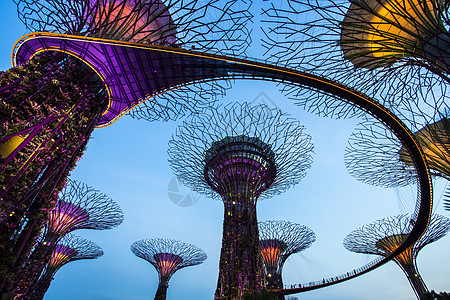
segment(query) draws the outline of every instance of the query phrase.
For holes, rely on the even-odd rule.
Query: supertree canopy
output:
[[[42,271],[48,261],[52,259],[52,252],[63,237],[74,230],[83,229],[105,230],[115,227],[122,223],[124,218],[123,213],[118,204],[106,195],[80,182],[69,180],[66,186],[59,195],[59,198],[54,208],[47,215],[48,219],[41,236],[28,259],[26,264],[16,273],[16,280],[20,283],[10,282],[18,294],[27,294],[38,279],[37,277]]]
[[[157,271],[159,275],[159,285],[155,296],[155,300],[162,300],[166,299],[168,284],[171,277],[179,269],[200,264],[206,260],[207,256],[205,252],[199,248],[193,245],[174,240],[157,238],[155,239],[145,239],[134,242],[131,246],[131,251],[137,256],[151,263]]]
[[[400,216],[386,218],[364,226],[350,233],[344,240],[344,247],[349,251],[366,254],[373,254],[383,256],[388,256],[402,244],[409,234],[413,224],[408,215],[398,215]],[[450,229],[450,220],[446,217],[438,215],[432,215],[429,226],[423,236],[413,245],[400,254],[393,258],[393,259],[405,273],[418,298],[421,300],[428,291],[426,286],[418,272],[416,261],[417,256],[420,250],[427,245],[445,236]]]
[[[199,92],[204,95],[211,94],[210,89],[223,93],[224,87],[217,83],[205,83],[201,74],[197,76],[199,86],[172,92],[172,97],[162,97],[146,105],[141,103],[156,95],[173,90],[175,86],[193,79],[175,71],[177,78],[170,72],[177,63],[172,57],[149,57],[125,51],[126,61],[119,61],[125,53],[117,49],[103,57],[98,53],[99,48],[87,48],[76,43],[75,49],[41,46],[31,55],[14,54],[16,67],[1,75],[2,118],[2,129],[0,133],[1,171],[0,177],[4,179],[0,196],[5,203],[0,212],[0,220],[17,227],[25,212],[18,208],[29,209],[31,199],[36,199],[36,192],[47,181],[51,186],[45,195],[53,195],[59,192],[63,182],[55,183],[47,177],[51,175],[60,182],[80,157],[94,127],[108,123],[140,103],[147,119],[175,119],[186,111],[196,111],[210,105],[210,100],[203,97],[184,97],[183,95]],[[17,5],[20,18],[30,30],[45,31],[50,35],[60,34],[54,41],[62,41],[62,35],[72,41],[78,37],[101,38],[101,43],[106,43],[105,38],[158,45],[182,46],[211,52],[244,53],[249,43],[249,36],[245,25],[251,18],[248,9],[252,2],[230,2],[225,10],[214,1],[129,1],[87,0],[65,1],[18,1]],[[20,186],[14,189],[18,182],[30,181],[23,186],[30,186],[38,177],[40,181],[30,191]],[[133,70],[144,65],[146,73],[137,75],[122,68],[128,67]],[[6,240],[16,233],[3,227]],[[98,70],[99,66],[111,69],[106,73]],[[125,79],[122,83],[113,82],[118,78]],[[93,55],[95,61],[89,61],[88,55]],[[44,204],[50,201],[39,197]],[[34,211],[47,207],[40,205]]]
[[[251,41],[250,32],[247,25],[253,17],[249,11],[252,1],[230,1],[225,4],[218,0],[129,0],[80,0],[72,1],[54,0],[50,1],[44,0],[37,1],[17,0],[19,16],[30,31],[58,33],[140,43],[198,50],[204,52],[237,55],[244,55]],[[142,101],[149,98],[149,92],[153,95],[155,91],[138,91],[139,104],[130,116],[150,120],[171,120],[190,113],[200,111],[209,105],[213,99],[229,86],[228,81],[224,84],[198,81],[191,87],[184,87],[175,91],[167,90],[162,94],[157,91],[151,101]],[[173,68],[174,62],[159,62],[157,64],[164,64],[163,68]],[[138,79],[143,75],[148,82],[155,74],[138,75]],[[132,84],[137,78],[133,78],[126,84]],[[211,95],[215,97],[205,99],[204,95]],[[127,110],[135,106],[128,105]],[[151,72],[156,72],[154,65]]]
[[[306,226],[286,221],[266,221],[258,223],[261,249],[261,253],[264,263],[266,278],[267,288],[272,289],[283,289],[282,270],[286,259],[291,255],[302,251],[310,247],[316,238],[314,232]]]
[[[57,240],[61,237],[72,231],[80,229],[89,229],[102,230],[114,228],[122,223],[124,219],[124,215],[119,205],[106,195],[91,187],[83,183],[69,179],[65,188],[60,192],[58,200],[54,208],[48,213],[48,223],[44,231],[44,240],[47,244],[51,241]]]
[[[55,246],[51,254],[50,260],[48,262],[36,285],[34,286],[32,291],[30,292],[29,299],[37,300],[41,300],[48,289],[55,274],[60,268],[66,264],[77,260],[86,259],[94,259],[103,255],[103,250],[96,244],[90,241],[72,234],[68,234]]]
[[[351,174],[361,181],[374,185],[378,185],[386,187],[398,187],[416,183],[417,179],[410,154],[396,137],[384,126],[377,121],[371,118],[367,118],[357,126],[352,135],[345,153],[345,161],[347,168]],[[450,147],[448,137],[449,136],[450,124],[446,117],[437,122],[426,126],[414,134],[418,142],[422,148],[431,174],[449,180],[450,178]]]
[[[14,0],[18,7],[19,17],[30,31],[39,32],[43,31],[126,41],[189,48],[216,53],[242,55],[250,44],[250,30],[246,25],[253,17],[249,10],[253,1],[230,1],[225,4],[218,0],[77,0],[73,1],[55,0]]]
[[[422,148],[427,159],[428,165],[430,169],[434,170],[435,174],[450,180],[450,119],[444,118],[436,122],[428,125],[415,133],[415,136]],[[401,161],[408,165],[412,165],[411,157],[407,151],[402,147],[399,154]]]
[[[294,68],[312,70],[317,74],[336,80],[379,99],[392,108],[414,106],[418,110],[428,109],[441,112],[448,107],[448,93],[450,65],[449,2],[444,0],[429,0],[425,1],[413,0],[341,0],[335,1],[290,0],[277,2],[264,10],[264,22],[270,24],[263,42],[267,50],[266,57]],[[319,114],[346,117],[359,114],[349,106],[335,101],[324,95],[312,92],[300,104]],[[301,89],[291,86],[284,89],[288,95],[306,94]],[[396,112],[400,114],[404,111],[400,108]]]
[[[223,107],[222,111],[216,110],[195,117],[178,128],[176,135],[169,143],[169,161],[173,171],[179,180],[196,191],[222,200],[224,204],[224,222],[218,284],[215,299],[241,299],[243,294],[254,294],[264,287],[263,264],[260,251],[256,212],[256,202],[261,197],[268,197],[279,194],[288,188],[298,183],[305,175],[306,169],[310,167],[312,147],[310,139],[299,122],[286,117],[277,109],[269,109],[266,105],[251,106],[246,103],[241,104],[235,103]]]

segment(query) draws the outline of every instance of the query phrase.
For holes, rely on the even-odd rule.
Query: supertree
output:
[[[413,222],[408,215],[400,215],[393,217],[388,217],[357,229],[345,237],[343,244],[346,249],[353,252],[368,254],[373,254],[383,256],[390,256],[408,236],[413,225]],[[419,273],[417,268],[416,259],[420,250],[427,245],[445,236],[450,229],[450,220],[446,217],[438,215],[433,215],[430,222],[429,226],[423,236],[413,245],[395,257],[393,259],[405,273],[418,299],[425,299],[424,296],[428,291],[426,286]]]
[[[215,295],[215,299],[241,299],[243,294],[259,292],[264,286],[263,264],[260,251],[256,212],[256,204],[259,198],[270,197],[281,193],[301,180],[310,166],[312,147],[310,139],[299,122],[287,117],[277,109],[271,109],[264,105],[252,106],[246,103],[234,103],[223,107],[222,111],[216,110],[195,117],[178,128],[176,134],[169,143],[169,160],[172,170],[181,182],[198,192],[224,201],[224,214],[223,231],[218,283]]]
[[[157,239],[145,239],[134,242],[130,247],[132,252],[137,256],[151,263],[157,271],[159,276],[159,283],[157,291],[155,295],[155,300],[162,300],[166,299],[168,284],[170,279],[175,272],[182,268],[197,265],[202,263],[206,260],[207,256],[205,252],[196,246],[179,241],[168,239],[155,238]]]
[[[123,213],[118,204],[106,195],[91,187],[83,183],[72,180],[69,180],[67,185],[61,192],[57,201],[53,209],[46,214],[47,221],[35,247],[27,259],[23,264],[17,264],[15,268],[9,271],[12,278],[6,283],[4,288],[8,293],[23,294],[28,295],[30,288],[34,285],[46,264],[51,258],[51,253],[62,238],[69,233],[75,230],[84,229],[104,230],[113,228],[122,223],[124,218]]]
[[[264,263],[266,278],[267,289],[283,289],[282,270],[285,262],[289,256],[302,251],[310,247],[316,238],[314,232],[306,226],[286,221],[266,221],[258,223],[260,237],[261,253]],[[280,299],[285,299],[282,295]]]
[[[180,61],[178,57],[162,50],[168,48],[175,50],[182,47],[204,51],[234,53],[244,52],[249,42],[249,36],[245,24],[252,18],[247,9],[251,2],[230,1],[224,8],[215,1],[150,0],[122,1],[79,0],[73,1],[18,1],[17,4],[20,18],[30,30],[46,31],[36,35],[50,37],[53,42],[61,43],[68,42],[76,48],[67,47],[41,46],[37,49],[18,42],[13,61],[16,66],[0,75],[0,183],[0,260],[15,252],[26,258],[33,245],[33,240],[45,221],[41,213],[44,208],[50,210],[69,173],[83,153],[93,128],[109,124],[135,106],[155,95],[170,91],[188,81],[200,83],[205,81],[205,86],[184,89],[170,97],[162,97],[160,101],[156,100],[146,107],[152,120],[175,118],[185,110],[197,111],[209,105],[209,100],[201,97],[183,97],[183,91],[190,94],[211,89],[223,90],[220,85],[206,82],[202,64],[197,61],[185,73],[179,72]],[[156,55],[143,51],[138,54],[137,45],[154,45],[160,51]],[[86,47],[76,41],[77,37],[95,42]],[[133,42],[132,46],[122,48],[124,41]],[[34,40],[35,32],[24,38],[33,37],[30,41]],[[1,262],[2,267],[10,262]]]
[[[283,2],[278,2],[263,11],[265,22],[270,23],[263,42],[267,50],[266,55],[271,59],[294,68],[305,69],[346,84],[381,100],[393,109],[398,107],[411,108],[422,111],[426,109],[437,115],[448,107],[448,95],[447,88],[450,82],[450,44],[448,1],[442,0],[429,0],[425,1],[413,0],[341,0],[335,1],[290,0]],[[294,86],[285,86],[284,91],[293,98],[298,95],[307,93],[310,97],[305,97],[300,104],[319,114],[346,117],[359,114],[352,107],[335,101],[326,95],[302,90]],[[403,109],[397,109],[397,115],[404,113]]]
[[[46,265],[45,268],[38,281],[31,292],[29,299],[38,300],[43,299],[44,295],[47,291],[57,271],[66,264],[77,260],[86,259],[94,259],[103,255],[103,250],[93,242],[72,234],[68,234],[61,239],[52,251],[50,259]]]

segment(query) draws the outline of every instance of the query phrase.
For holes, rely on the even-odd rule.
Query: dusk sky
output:
[[[118,228],[102,231],[80,230],[73,233],[96,242],[106,253],[98,259],[72,262],[60,268],[45,297],[46,300],[74,299],[95,300],[153,299],[158,283],[158,276],[154,267],[131,252],[130,245],[135,241],[146,238],[162,238],[175,239],[198,246],[206,252],[208,257],[204,264],[179,270],[170,280],[167,299],[213,299],[217,281],[222,231],[223,203],[198,194],[193,194],[194,204],[184,207],[171,201],[170,192],[174,193],[174,178],[168,162],[167,148],[169,140],[183,120],[168,122],[148,122],[125,116],[111,126],[94,131],[85,154],[69,178],[81,181],[105,193],[117,202],[124,212],[125,220]],[[413,211],[415,188],[386,189],[363,184],[350,176],[344,164],[344,152],[353,129],[361,120],[336,120],[320,117],[302,110],[279,92],[275,84],[263,81],[240,80],[236,82],[219,103],[242,102],[265,103],[270,107],[277,107],[302,123],[312,138],[314,146],[313,164],[301,182],[281,195],[259,202],[257,206],[258,220],[286,220],[307,226],[316,233],[316,242],[307,250],[288,259],[283,274],[285,284],[303,283],[339,275],[360,267],[377,257],[349,252],[341,245],[344,237],[354,229],[385,217]],[[303,300],[339,299],[354,300],[388,299],[405,300],[416,299],[405,275],[393,261],[373,271],[348,282],[296,295]],[[450,236],[424,247],[418,257],[418,268],[428,288],[437,291],[449,291],[450,273]],[[5,71],[11,67],[11,51],[15,42],[27,32],[17,16],[15,4],[10,0],[1,0],[0,5],[0,27],[2,35],[0,69]],[[449,217],[450,212],[444,211],[441,198],[446,181],[435,180],[434,211]],[[181,185],[179,194],[187,195],[191,192]],[[258,44],[258,37],[253,37],[253,43]]]

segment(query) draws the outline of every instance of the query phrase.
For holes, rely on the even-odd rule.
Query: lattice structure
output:
[[[145,239],[134,242],[131,246],[131,251],[137,256],[151,263],[157,271],[159,276],[159,285],[155,296],[155,300],[162,300],[166,299],[168,284],[171,277],[179,269],[200,264],[206,260],[207,256],[205,252],[199,248],[193,245],[174,240],[157,238],[155,239]]]
[[[30,289],[35,285],[36,275],[40,274],[47,263],[51,258],[51,254],[61,239],[70,232],[80,229],[88,229],[101,230],[110,229],[115,227],[122,223],[124,218],[123,213],[118,204],[106,195],[80,182],[69,180],[66,186],[59,195],[59,198],[54,208],[48,214],[48,221],[36,246],[28,259],[27,263],[19,274],[21,281],[16,288],[17,293],[21,293],[28,294]]]
[[[94,127],[110,121],[146,99],[193,79],[175,70],[176,59],[161,59],[161,55],[154,57],[151,65],[145,74],[135,72],[144,60],[142,54],[137,54],[136,49],[123,52],[114,48],[104,56],[98,54],[109,44],[104,40],[90,48],[76,43],[74,50],[67,47],[60,48],[41,44],[31,56],[16,55],[14,61],[17,66],[1,75],[0,153],[1,202],[0,217],[0,243],[6,246],[0,252],[0,260],[3,266],[14,260],[12,268],[24,263],[43,225],[42,210],[51,209],[57,193],[61,190],[68,173],[75,165],[82,153]],[[251,19],[248,9],[252,1],[230,1],[225,9],[215,1],[120,1],[93,0],[61,1],[22,1],[17,1],[19,15],[30,30],[49,31],[50,40],[57,43],[63,39],[55,33],[72,34],[69,39],[85,36],[92,38],[105,38],[151,44],[157,47],[167,46],[192,48],[217,53],[224,49],[224,53],[239,54],[244,53],[250,40],[245,24]],[[177,98],[163,98],[159,103],[151,103],[147,108],[147,119],[168,119],[177,118],[180,112],[200,110],[211,103],[200,97],[183,97],[181,90]],[[154,73],[169,68],[174,72],[168,75],[165,71],[162,79]],[[106,74],[95,70],[100,65],[114,72]],[[130,77],[119,83],[113,81],[125,74]],[[205,83],[196,89],[202,91],[209,89],[209,84]],[[194,64],[197,75],[202,68],[200,64]],[[3,293],[4,281],[0,279],[0,292]],[[87,61],[90,55],[95,58],[95,62]],[[63,52],[71,55],[40,52]],[[139,55],[137,59],[129,59],[131,55]],[[221,86],[213,84],[214,89],[220,90]],[[168,78],[176,72],[178,78]],[[198,82],[204,82],[203,77],[199,75]]]
[[[110,39],[198,50],[204,52],[242,56],[251,42],[250,33],[247,24],[251,22],[253,16],[249,11],[253,1],[189,0],[134,0],[130,1],[120,0],[111,1],[105,0],[86,0],[72,1],[54,0],[50,1],[44,0],[39,1],[17,0],[19,16],[30,31],[44,31]],[[171,120],[190,113],[200,111],[211,104],[212,98],[205,99],[205,95],[212,94],[219,95],[221,90],[226,89],[229,83],[222,84],[217,83],[198,83],[191,87],[186,87],[173,92],[168,95],[160,95],[150,101],[142,103],[130,116],[152,120]],[[199,96],[194,92],[202,92],[204,96]]]
[[[237,55],[243,55],[251,42],[249,24],[253,17],[249,10],[253,1],[187,0],[82,0],[73,1],[55,0],[14,0],[18,6],[19,17],[30,31],[35,32],[43,31],[95,37],[140,43],[180,47],[214,53]]]
[[[124,219],[123,213],[118,204],[106,195],[91,187],[83,183],[69,179],[66,186],[59,195],[59,198],[53,210],[49,211],[48,223],[44,231],[43,240],[46,244],[53,243],[61,237],[72,231],[80,229],[87,229],[102,230],[114,228],[122,223]]]
[[[90,241],[72,234],[68,234],[53,248],[50,259],[47,264],[43,273],[39,278],[39,280],[29,295],[29,299],[36,300],[41,300],[48,289],[54,276],[59,269],[66,264],[77,260],[86,259],[94,259],[103,255],[103,250],[96,244]]]
[[[75,165],[84,150],[89,137],[95,125],[98,116],[107,104],[105,94],[104,85],[96,80],[97,76],[93,71],[87,70],[80,61],[61,55],[43,54],[23,66],[6,71],[1,75],[0,104],[0,136],[1,151],[0,166],[1,189],[0,194],[0,243],[5,246],[0,249],[0,265],[7,266],[12,260],[17,267],[24,263],[45,220],[41,211],[52,208],[57,194],[62,188],[66,177]],[[5,281],[0,279],[0,291],[4,291]],[[1,271],[12,272],[8,267]]]
[[[196,117],[179,127],[176,135],[169,143],[169,159],[172,169],[179,180],[196,191],[223,201],[225,207],[223,233],[218,284],[215,299],[239,299],[246,293],[255,294],[264,287],[263,265],[260,251],[256,212],[257,199],[279,194],[300,181],[305,175],[306,169],[310,167],[312,147],[310,139],[299,122],[286,117],[278,109],[269,109],[266,105],[251,106],[246,103],[241,104],[235,103]]]
[[[403,186],[416,183],[417,179],[415,170],[412,164],[411,156],[398,139],[384,126],[374,119],[367,119],[360,123],[354,131],[350,139],[345,155],[345,161],[347,168],[351,174],[359,180],[374,185],[378,185],[386,187],[394,187]],[[446,117],[437,122],[429,125],[414,133],[415,137],[422,148],[432,175],[450,179],[450,143],[448,139],[450,127],[450,123]]]
[[[286,259],[291,255],[302,251],[310,247],[316,238],[314,232],[306,226],[286,221],[266,221],[258,223],[261,252],[264,261],[267,289],[283,289],[282,270]]]
[[[398,215],[400,216],[386,218],[364,226],[350,233],[344,240],[344,247],[349,251],[366,254],[373,254],[383,256],[388,256],[406,239],[413,225],[413,222],[408,215]],[[418,298],[421,300],[428,291],[418,271],[416,261],[417,256],[420,250],[427,245],[445,236],[450,229],[450,220],[446,217],[438,215],[433,215],[428,228],[423,236],[412,246],[393,259],[405,273]]]
[[[312,70],[317,74],[336,80],[383,101],[388,106],[395,108],[402,104],[397,113],[404,113],[403,109],[413,106],[416,111],[429,110],[435,112],[442,112],[448,108],[448,97],[450,54],[449,46],[450,36],[448,30],[449,18],[448,1],[438,0],[419,1],[415,0],[341,0],[335,1],[289,0],[273,3],[263,11],[263,20],[269,27],[263,40],[268,59],[296,69]],[[314,91],[306,91],[297,86],[284,87],[284,92],[289,95],[302,95],[306,97],[298,103],[316,113],[338,117],[350,117],[358,114],[352,107],[335,101],[328,96]]]

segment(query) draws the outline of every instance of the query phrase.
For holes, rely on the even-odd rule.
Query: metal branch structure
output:
[[[251,42],[249,24],[253,17],[249,10],[253,1],[187,0],[77,0],[73,1],[55,0],[15,0],[18,7],[19,17],[28,29],[32,32],[38,32],[42,31],[99,38],[157,45],[172,46],[198,50],[204,52],[242,56]]]
[[[344,158],[346,166],[350,174],[360,181],[373,185],[388,187],[399,187],[417,183],[417,178],[413,168],[404,163],[400,158],[400,152],[402,148],[402,144],[383,124],[371,118],[368,118],[357,125],[349,140],[349,143],[346,149]],[[406,158],[407,152],[402,156]]]
[[[409,235],[414,222],[408,215],[398,215],[400,216],[391,217],[376,221],[372,224],[366,225],[350,233],[344,240],[344,246],[347,250],[358,253],[369,254],[373,254],[381,256],[387,256],[393,253],[406,238]],[[413,245],[398,255],[393,259],[405,273],[418,299],[423,299],[424,295],[429,292],[418,271],[416,261],[417,256],[420,250],[427,245],[438,240],[446,235],[450,229],[450,220],[446,217],[438,215],[433,215],[428,228],[423,236]]]
[[[41,273],[48,261],[52,259],[52,252],[64,236],[75,230],[83,229],[104,230],[113,228],[119,225],[123,222],[124,217],[123,213],[118,204],[106,195],[91,187],[83,183],[68,179],[68,183],[59,195],[58,201],[53,209],[48,212],[48,219],[36,246],[34,248],[26,263],[16,275],[19,282],[15,287],[16,293],[28,294],[39,278],[35,277]]]
[[[283,289],[282,270],[286,259],[291,255],[302,251],[310,247],[316,239],[314,232],[306,226],[286,221],[266,221],[258,223],[261,252],[262,257],[264,261],[267,289]]]
[[[356,115],[362,111],[376,117],[394,133],[411,154],[418,175],[420,195],[417,204],[417,220],[411,235],[398,250],[413,243],[426,228],[431,210],[431,191],[428,171],[421,151],[408,128],[384,106],[370,97],[331,79],[294,69],[248,59],[224,56],[235,39],[238,46],[231,51],[234,56],[247,45],[238,41],[247,38],[246,25],[250,17],[247,9],[251,2],[237,1],[212,1],[202,9],[192,10],[207,18],[211,17],[210,27],[192,26],[189,34],[193,36],[212,33],[221,40],[215,44],[209,34],[198,46],[187,43],[196,39],[183,39],[185,43],[180,42],[180,33],[189,33],[176,27],[177,45],[165,45],[172,33],[170,23],[179,20],[182,13],[176,14],[169,8],[170,16],[167,27],[158,23],[163,31],[160,36],[163,44],[139,43],[132,42],[131,36],[151,32],[131,27],[126,41],[85,34],[82,28],[100,29],[88,24],[95,19],[78,13],[87,9],[69,8],[87,2],[81,1],[47,1],[17,1],[23,18],[30,28],[38,28],[36,24],[44,24],[49,32],[35,32],[22,37],[14,47],[12,58],[13,68],[2,74],[0,88],[2,108],[0,118],[0,144],[19,136],[24,139],[11,153],[0,160],[1,198],[3,207],[0,212],[0,244],[6,245],[0,254],[0,261],[13,261],[12,268],[22,265],[43,225],[42,209],[51,209],[56,195],[62,188],[66,177],[81,155],[94,127],[104,127],[112,124],[134,107],[155,97],[192,84],[206,84],[215,80],[242,79],[268,80],[288,84],[294,93],[292,98],[300,97],[299,90],[312,91],[326,98],[312,98],[326,101],[325,105],[333,112],[338,110],[344,102]],[[116,16],[114,11],[105,6],[97,21],[107,27],[106,33],[119,39],[115,26],[131,20],[146,18],[148,14],[136,12],[129,17],[117,15],[117,22],[111,22]],[[420,76],[428,85],[420,85],[417,90],[401,91],[395,98],[410,100],[410,96],[419,96],[426,99],[427,93],[435,93],[437,84],[433,77]],[[430,97],[436,103],[428,103],[433,112],[443,101],[438,97]],[[134,6],[138,1],[126,1],[114,0],[116,4]],[[383,90],[371,82],[365,86],[356,84],[352,86],[364,90],[367,86]],[[369,266],[374,269],[391,258]],[[213,50],[229,42],[222,52]],[[79,26],[76,20],[83,20],[87,27]],[[0,290],[3,295],[4,283],[0,281]],[[220,24],[226,31],[220,31],[216,24]],[[163,119],[169,118],[171,114],[163,113]],[[187,13],[187,19],[200,20],[193,17]],[[188,3],[201,3],[183,1],[183,8]],[[352,73],[350,78],[362,78]],[[207,12],[217,11],[216,17]],[[154,2],[167,5],[169,1]],[[88,1],[100,5],[102,1]],[[431,87],[425,92],[421,86]],[[439,95],[447,95],[443,89]],[[61,138],[66,144],[58,144]],[[63,13],[57,17],[60,8]],[[0,269],[0,276],[6,273]],[[163,104],[154,107],[164,108]],[[149,119],[158,119],[152,115]]]
[[[207,256],[205,252],[196,246],[179,241],[168,239],[154,238],[156,239],[145,239],[134,242],[130,247],[132,252],[137,256],[147,261],[153,265],[157,271],[159,276],[159,285],[155,296],[155,300],[165,300],[166,298],[169,280],[176,271],[183,268],[200,264],[206,260]]]
[[[223,94],[228,83],[222,87],[219,83],[206,82],[204,73],[208,73],[197,60],[194,64],[196,77],[179,71],[180,60],[171,54],[151,56],[136,52],[140,45],[155,45],[165,50],[185,48],[223,54],[242,55],[250,42],[250,36],[246,25],[252,17],[248,10],[252,1],[228,1],[226,5],[218,0],[206,1],[201,0],[183,1],[135,0],[131,1],[117,0],[35,1],[17,0],[18,15],[29,29],[40,31],[54,42],[63,42],[58,36],[84,37],[96,42],[87,48],[75,41],[74,47],[54,47],[39,41],[37,50],[26,47],[31,52],[14,55],[14,68],[2,75],[0,85],[1,110],[0,121],[0,176],[2,183],[0,197],[3,201],[0,213],[0,221],[6,225],[0,231],[6,234],[0,238],[6,243],[20,233],[10,228],[18,228],[27,222],[25,215],[32,216],[41,209],[47,209],[54,199],[35,195],[42,189],[44,195],[54,195],[59,192],[69,171],[73,168],[81,155],[94,127],[109,124],[139,104],[147,120],[170,120],[202,109],[210,105],[212,99],[205,97],[219,91]],[[165,97],[160,95],[147,105],[142,103],[153,97],[185,85],[187,81],[197,85],[190,88],[186,87]],[[132,51],[122,51],[109,43],[128,40],[134,47]],[[29,212],[33,199],[41,199]],[[28,36],[35,42],[35,32]],[[191,96],[200,91],[204,96]],[[35,226],[43,225],[40,219]],[[30,190],[23,187],[34,185]]]
[[[181,182],[195,191],[224,201],[224,216],[222,246],[219,270],[219,276],[215,299],[241,299],[242,295],[247,293],[254,294],[264,287],[263,264],[260,251],[256,212],[256,204],[259,198],[270,197],[281,193],[299,182],[305,175],[311,163],[312,146],[309,135],[304,132],[304,128],[299,122],[287,117],[277,109],[271,109],[264,105],[251,106],[247,103],[234,103],[198,116],[178,127],[176,134],[169,143],[169,162],[174,173]]]
[[[357,126],[351,136],[349,142],[345,155],[345,163],[351,175],[366,183],[387,187],[398,187],[416,183],[417,177],[411,162],[411,154],[407,151],[399,140],[384,126],[379,122],[371,118],[367,118]],[[450,178],[450,143],[449,139],[450,127],[450,122],[446,117],[437,122],[426,126],[419,130],[414,134],[416,139],[422,148],[431,174],[449,180]]]
[[[78,260],[85,259],[95,259],[103,255],[103,250],[96,244],[88,240],[72,234],[68,234],[53,248],[50,259],[47,264],[37,283],[30,294],[28,299],[37,300],[42,300],[49,287],[56,273],[60,268],[68,263]]]
[[[63,236],[72,231],[80,229],[88,229],[101,230],[110,229],[116,227],[122,223],[124,219],[124,215],[118,204],[105,194],[83,183],[69,179],[65,188],[60,192],[58,200],[54,208],[48,213],[48,222],[43,234],[43,242],[48,245]]]
[[[72,1],[54,0],[50,1],[44,0],[39,1],[17,0],[19,16],[30,31],[40,32],[42,31],[123,41],[189,49],[224,55],[243,56],[251,42],[249,24],[253,17],[249,10],[253,1],[189,0],[134,0],[130,1],[120,0],[111,1],[105,0],[82,0]],[[214,93],[226,88],[229,84],[221,85],[216,83],[196,83],[194,87],[186,87],[168,95],[160,95],[149,101],[142,102],[131,114],[132,117],[143,118],[147,120],[173,120],[188,114],[200,111],[211,104],[211,100],[219,94]],[[192,91],[201,92],[204,96],[193,95]],[[215,96],[204,98],[208,95],[215,94]],[[141,93],[142,97],[147,93]]]
[[[448,88],[450,81],[450,42],[448,1],[440,0],[419,1],[415,0],[348,0],[326,1],[304,0],[289,0],[275,3],[263,10],[264,22],[268,24],[263,41],[268,59],[289,67],[304,70],[310,70],[319,75],[338,81],[383,101],[386,106],[396,109],[399,105],[405,108],[413,106],[415,110],[430,110],[438,114],[448,108]],[[298,103],[318,114],[339,117],[350,117],[359,114],[349,106],[332,99],[328,96],[290,86],[282,88],[289,95],[303,94],[309,96]],[[401,114],[403,109],[397,109],[396,113]]]

